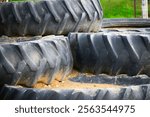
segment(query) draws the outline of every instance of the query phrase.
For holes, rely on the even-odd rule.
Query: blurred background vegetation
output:
[[[134,0],[100,0],[104,11],[104,18],[134,18]],[[141,10],[141,4],[142,0],[136,0],[136,15],[139,19],[142,15]],[[28,1],[26,0],[9,0],[12,1]],[[149,17],[150,15],[150,0],[149,1]]]
[[[107,18],[134,18],[134,0],[100,0],[104,11],[104,17]],[[142,17],[141,6],[142,0],[136,0],[136,15],[138,18]],[[149,17],[150,15],[150,0],[149,1]]]

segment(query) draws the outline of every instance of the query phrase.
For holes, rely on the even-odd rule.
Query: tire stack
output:
[[[101,30],[97,33],[71,33],[69,36],[72,51],[74,60],[74,68],[84,73],[89,72],[98,76],[83,78],[85,77],[79,77],[73,80],[77,82],[87,83],[91,83],[95,82],[100,83],[117,84],[124,86],[120,88],[112,88],[97,90],[94,92],[98,91],[97,95],[89,95],[94,99],[133,99],[133,100],[137,99],[139,100],[150,99],[149,78],[150,80],[150,53],[149,48],[150,36],[149,19],[104,19]],[[103,74],[103,73],[111,76],[104,76],[98,74]],[[143,82],[141,79],[148,80]]]
[[[142,19],[138,20],[136,24],[132,25],[134,21],[128,21],[120,23],[123,19],[117,19],[114,21],[108,19],[103,21],[101,25],[103,13],[99,0],[42,0],[44,1],[32,2],[1,3],[0,6],[0,81],[0,99],[5,99],[9,100],[15,99],[20,100],[27,99],[57,100],[61,99],[66,100],[72,99],[88,100],[117,99],[142,99],[150,99],[150,49],[149,20],[146,21]],[[40,89],[32,88],[37,82],[41,82],[45,84],[49,84],[55,79],[62,81],[71,71],[72,67],[82,73],[91,73],[95,76],[81,76],[70,79],[74,82],[87,83],[104,83],[121,85],[124,87],[114,88],[86,89]],[[144,28],[119,28],[121,23],[121,27],[134,27],[138,26]],[[20,85],[24,87],[16,86]],[[120,75],[125,74],[127,75]]]
[[[48,98],[51,99],[51,95],[56,91],[51,91],[50,95],[46,90],[46,97],[38,98],[38,96],[42,94],[37,94],[37,92],[42,90],[34,89],[31,87],[37,83],[37,82],[41,82],[45,84],[49,84],[56,79],[60,81],[62,80],[71,72],[73,64],[73,60],[70,47],[69,40],[67,36],[70,32],[95,32],[99,31],[103,13],[99,0],[41,0],[37,2],[30,1],[26,2],[6,2],[0,3],[0,62],[0,99],[30,99],[29,96],[34,97],[34,99],[44,99]],[[20,85],[29,88],[20,88],[16,85]],[[34,91],[37,97],[31,96]],[[18,91],[12,91],[13,87]],[[55,93],[53,97],[58,97]],[[21,92],[25,89],[26,91]]]

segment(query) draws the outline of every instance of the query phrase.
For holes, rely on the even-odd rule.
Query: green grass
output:
[[[11,2],[15,2],[16,1],[16,2],[21,1],[26,1],[28,0],[8,0]]]
[[[104,13],[104,17],[107,18],[133,18],[134,16],[134,9],[133,4],[134,0],[100,0],[103,8]],[[136,14],[138,18],[141,17],[142,17],[141,6],[141,1],[143,0],[137,0],[137,12]],[[12,1],[30,1],[28,0],[9,0]],[[149,5],[149,17],[150,15],[150,3]]]
[[[100,0],[104,11],[104,17],[109,18],[129,18],[134,17],[133,1],[134,0]],[[139,16],[139,8],[138,11],[137,15]]]
[[[104,11],[104,17],[107,18],[133,18],[134,16],[134,0],[100,0]],[[142,17],[141,6],[141,1],[143,0],[137,0],[137,5],[136,7],[137,9],[136,16],[139,17],[137,18]],[[149,14],[150,12],[150,3],[149,5]]]
[[[17,2],[30,1],[38,1],[36,0],[8,0],[11,2]]]
[[[150,16],[150,1],[148,6],[149,18]]]

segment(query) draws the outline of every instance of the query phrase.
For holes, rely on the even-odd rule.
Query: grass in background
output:
[[[9,2],[17,2],[30,1],[35,1],[35,2],[39,0],[9,0]]]
[[[149,1],[148,8],[149,16],[150,18],[150,0]]]
[[[134,18],[134,0],[100,0],[103,8],[104,13],[104,17],[107,18]],[[137,1],[136,10],[137,8],[136,12],[136,16],[139,17],[137,18],[142,17],[141,4],[142,0],[135,0]],[[149,17],[150,15],[150,1],[149,3]]]
[[[26,0],[8,0],[11,2],[17,1],[15,2],[20,1],[28,1]]]

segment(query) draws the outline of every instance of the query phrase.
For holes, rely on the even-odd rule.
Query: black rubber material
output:
[[[123,27],[125,28],[104,28],[100,29],[99,33],[100,32],[106,32],[107,33],[112,32],[116,33],[118,32],[125,33],[123,32],[127,33],[130,32],[128,33],[133,33],[131,32],[136,33],[149,33],[150,32],[150,28],[127,28]]]
[[[125,75],[113,76],[109,76],[104,74],[101,74],[97,75],[88,76],[84,75],[80,75],[76,77],[71,78],[69,79],[73,82],[84,83],[89,83],[104,84],[113,84],[117,85],[126,86],[137,85],[150,84],[150,77],[149,77],[145,75],[129,76]]]
[[[131,18],[132,19],[128,18],[127,19],[125,18],[123,19],[103,19],[102,27],[105,28],[121,27],[150,27],[150,19]]]
[[[71,33],[69,36],[70,43],[74,61],[74,68],[80,71],[81,72],[88,72],[96,74],[106,73],[106,74],[110,75],[127,74],[131,76],[134,75],[141,74],[145,74],[149,76],[150,76],[150,33],[144,33],[146,34],[138,33],[87,33]]]
[[[1,3],[0,6],[0,35],[15,36],[33,35],[37,35],[62,34],[66,35],[70,32],[87,32],[94,31],[94,32],[99,30],[102,19],[103,14],[101,6],[99,0],[44,0],[42,1],[34,2],[28,1],[30,2],[18,2],[10,3],[12,2],[5,3]]]
[[[15,85],[19,84],[24,85],[30,87],[33,85],[37,82],[42,82],[48,84],[59,75],[59,79],[57,80],[61,80],[68,74],[69,74],[73,65],[72,55],[70,51],[70,48],[69,43],[67,38],[63,36],[46,36],[44,37],[32,37],[32,39],[36,39],[38,40],[19,42],[9,43],[5,42],[0,44],[0,85],[8,84],[13,85]],[[10,40],[13,38],[9,38],[11,39],[5,37],[5,40]],[[18,37],[16,40],[20,39],[22,37]],[[22,39],[25,40],[27,39]]]
[[[150,85],[141,85],[139,86],[132,86],[128,87],[120,88],[94,89],[54,89],[41,89],[25,88],[21,88],[13,86],[5,86],[0,88],[0,100],[150,100]]]

